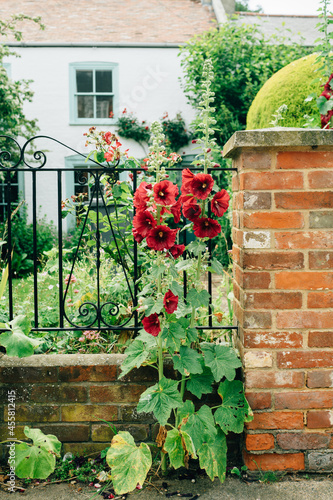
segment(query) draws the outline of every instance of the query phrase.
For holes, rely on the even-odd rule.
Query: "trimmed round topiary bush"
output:
[[[284,119],[278,125],[285,127],[303,127],[305,123],[304,115],[317,115],[318,111],[315,99],[310,102],[303,102],[311,93],[315,93],[319,96],[322,91],[319,82],[313,81],[320,76],[315,71],[319,65],[314,63],[318,54],[312,54],[295,61],[287,65],[272,76],[263,86],[256,96],[252,103],[247,116],[247,129],[259,129],[272,127],[271,123],[278,108],[284,104],[288,106],[287,110],[283,115]]]

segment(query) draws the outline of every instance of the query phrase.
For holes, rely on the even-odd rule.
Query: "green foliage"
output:
[[[20,14],[12,16],[9,20],[0,20],[0,38],[4,43],[0,43],[0,135],[5,134],[15,137],[24,137],[27,139],[31,138],[38,130],[35,120],[28,120],[25,115],[24,110],[24,106],[26,102],[32,102],[33,94],[29,87],[32,81],[26,80],[14,81],[8,77],[7,73],[3,66],[3,62],[4,58],[10,55],[18,56],[16,53],[10,50],[3,39],[9,36],[13,37],[16,41],[22,41],[22,33],[17,27],[18,23],[25,20],[29,20],[39,25],[42,30],[44,28],[39,17],[33,18]],[[12,150],[13,144],[8,142],[8,151]]]
[[[332,47],[331,43],[333,40],[333,32],[328,30],[331,23],[333,25],[333,20],[329,17],[333,15],[329,10],[330,0],[320,0],[319,4],[318,13],[319,22],[317,23],[316,28],[321,36],[318,37],[315,41],[315,49],[318,54],[317,55],[316,63],[320,65],[317,71],[328,78],[332,74],[333,70],[332,55]]]
[[[197,107],[200,100],[201,69],[205,60],[210,57],[213,63],[214,75],[212,82],[211,89],[215,94],[215,110],[214,117],[217,122],[215,135],[218,144],[221,148],[234,132],[245,128],[247,112],[254,98],[264,83],[275,73],[287,64],[309,53],[309,49],[297,43],[292,42],[281,34],[268,37],[262,34],[258,25],[238,25],[230,21],[190,40],[181,50],[181,63],[185,74],[184,89],[190,103]],[[273,113],[281,103],[273,109]]]
[[[161,425],[166,425],[172,410],[182,406],[182,399],[178,389],[179,382],[174,380],[167,379],[166,377],[162,377],[157,384],[149,388],[141,394],[137,409],[137,413],[147,413],[152,412]]]
[[[244,422],[251,420],[252,414],[244,394],[242,381],[234,380],[230,381],[226,380],[220,384],[218,392],[222,399],[222,405],[216,410],[215,417],[216,422],[225,433],[231,432],[238,433],[242,433],[244,426]]]
[[[12,220],[12,227],[11,227],[13,255],[12,260],[12,268],[14,276],[22,276],[33,271],[34,246],[34,236],[32,223],[28,223],[27,207],[23,206],[14,216]],[[37,241],[36,239],[38,266],[40,267],[45,252],[50,250],[54,247],[56,236],[56,231],[52,222],[48,223],[45,217],[37,221]],[[6,240],[6,224],[1,224],[0,231],[4,235],[2,239]]]
[[[225,479],[226,474],[227,456],[227,450],[226,437],[224,433],[221,429],[218,429],[214,440],[212,441],[203,443],[201,447],[198,451],[200,467],[206,470],[207,474],[210,478],[213,481],[216,476],[222,483]]]
[[[274,114],[281,105],[286,105],[288,108],[283,117],[283,127],[302,127],[305,121],[304,114],[312,115],[317,113],[315,100],[305,101],[311,92],[318,97],[321,91],[316,77],[318,76],[316,72],[319,66],[316,61],[317,55],[313,54],[300,59],[289,64],[272,76],[263,86],[256,96],[249,110],[247,118],[247,129],[253,129],[268,128],[272,126],[271,124]]]
[[[116,126],[118,127],[117,132],[121,137],[132,139],[140,143],[143,142],[148,142],[150,138],[150,134],[149,127],[145,121],[139,122],[138,118],[132,113],[128,113],[125,107],[122,113],[119,117]]]
[[[0,323],[0,329],[10,330],[0,334],[0,345],[5,347],[7,355],[11,357],[16,356],[20,358],[30,356],[34,354],[34,350],[43,342],[41,340],[35,339],[28,336],[30,332],[31,328],[30,322],[28,321],[26,316],[20,315],[13,320],[7,323]]]
[[[259,13],[263,12],[263,11],[262,7],[258,5],[256,8],[257,9],[250,9],[249,4],[248,6],[249,0],[236,0],[235,5],[235,12],[254,12]]]
[[[31,429],[26,426],[23,433],[34,442],[32,444],[26,443],[20,443],[15,446],[15,472],[18,477],[23,478],[32,478],[45,479],[53,472],[56,464],[56,456],[60,456],[61,443],[59,441],[54,435],[46,435],[39,429]]]
[[[120,431],[117,435],[113,437],[111,445],[107,453],[106,459],[111,469],[111,475],[114,488],[118,495],[134,490],[138,484],[142,485],[151,466],[152,462],[151,453],[149,447],[146,443],[142,443],[137,447],[132,436],[128,432]]]
[[[161,123],[165,137],[164,141],[167,152],[177,152],[182,147],[187,145],[191,136],[189,132],[187,131],[185,122],[180,113],[177,113],[176,117],[172,119],[169,118],[168,113],[165,113],[161,121]],[[144,120],[140,123],[137,117],[132,113],[128,113],[125,107],[116,124],[118,126],[117,133],[122,137],[132,139],[140,143],[144,142],[148,143],[151,139],[151,130],[146,121]]]

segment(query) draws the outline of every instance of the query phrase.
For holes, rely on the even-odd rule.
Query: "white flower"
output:
[[[54,287],[54,285],[49,285],[48,288],[50,290],[52,290]]]

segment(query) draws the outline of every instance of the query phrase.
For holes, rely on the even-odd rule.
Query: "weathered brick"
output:
[[[303,388],[305,381],[305,376],[303,372],[285,371],[261,371],[249,370],[246,374],[245,382],[247,389],[252,388]]]
[[[73,422],[96,421],[103,419],[109,421],[113,421],[118,420],[118,407],[111,405],[86,405],[79,404],[75,405],[65,405],[61,407],[61,420],[64,422]]]
[[[274,233],[275,240],[275,244],[276,248],[283,249],[295,249],[332,248],[333,242],[333,231],[314,231],[290,232],[283,232],[283,231]]]
[[[299,332],[262,332],[254,331],[256,332],[246,331],[244,334],[244,348],[280,348],[293,347],[298,348],[303,346],[303,334]]]
[[[277,353],[277,364],[279,368],[289,368],[291,369],[304,368],[333,367],[333,357],[331,352],[314,350],[314,351],[299,351],[282,351]]]
[[[146,390],[146,386],[133,384],[116,384],[112,385],[104,386],[99,385],[90,387],[90,399],[92,403],[127,403],[138,402],[141,394]]]
[[[333,156],[331,152],[308,152],[294,151],[292,152],[287,151],[283,152],[279,152],[277,156],[277,163],[276,168],[281,169],[302,169],[329,168],[333,168]]]
[[[273,360],[272,355],[271,353],[263,351],[249,351],[244,354],[244,360],[245,368],[249,369],[250,368],[263,368],[272,367]]]
[[[323,192],[317,191],[309,192],[303,191],[305,192],[287,192],[275,193],[274,196],[276,208],[281,209],[312,209],[329,208],[333,208],[333,192]]]
[[[114,426],[117,431],[126,431],[130,433],[136,441],[144,441],[148,438],[149,434],[149,427],[143,424],[135,425],[124,425],[120,424]],[[105,442],[110,443],[112,438],[115,434],[108,425],[101,424],[93,424],[91,431],[92,441]]]
[[[57,368],[53,367],[2,367],[0,370],[0,382],[13,384],[20,383],[44,383],[57,382]]]
[[[275,281],[277,290],[278,289],[311,290],[322,289],[333,289],[333,272],[323,272],[289,271],[280,271],[275,273]]]
[[[304,425],[302,412],[280,412],[276,411],[274,412],[268,412],[254,413],[254,419],[250,422],[246,424],[247,428],[252,430],[267,429],[273,430],[274,429],[303,429]]]
[[[236,210],[242,210],[244,206],[244,193],[242,192],[238,192],[233,194],[233,209]]]
[[[328,428],[333,427],[333,410],[329,410],[325,411],[309,411],[307,414],[307,427],[310,428]]]
[[[13,386],[13,384],[1,384],[0,389],[0,402],[6,402],[8,399],[8,392],[14,389],[15,391],[15,399],[16,405],[18,402],[27,403],[31,400],[31,393],[33,388],[33,384],[25,384]]]
[[[330,211],[322,211],[310,212],[309,219],[309,227],[312,228],[333,228],[333,212],[332,210]]]
[[[271,166],[271,160],[272,158],[271,153],[259,152],[261,153],[251,152],[243,152],[240,159],[240,168],[244,169],[261,170],[269,170]]]
[[[157,371],[153,367],[147,366],[142,366],[144,367],[136,368],[132,369],[130,373],[121,378],[122,383],[123,382],[132,382],[136,383],[147,382],[155,382],[158,380]],[[121,373],[121,369],[120,367],[119,373]]]
[[[333,387],[333,371],[331,370],[315,370],[317,371],[308,372],[308,376],[307,385],[310,388],[329,388]]]
[[[27,438],[24,432],[25,425],[17,425],[15,426],[14,435],[10,437],[15,438],[19,440],[26,440]],[[4,424],[6,425],[0,425],[0,441],[4,441],[8,439],[8,431],[9,433],[8,427],[8,423]],[[40,428],[40,425],[38,425],[38,428]],[[3,419],[0,420],[3,421]]]
[[[298,212],[257,212],[252,214],[244,213],[243,223],[243,227],[250,228],[277,229],[281,228],[283,229],[300,228],[304,228],[304,218],[302,213]],[[325,226],[316,226],[319,227],[327,227]]]
[[[278,328],[291,328],[296,329],[319,328],[333,328],[333,315],[331,311],[309,311],[303,310],[298,312],[294,311],[282,311],[277,313],[276,323]]]
[[[267,272],[244,272],[243,275],[243,283],[240,285],[245,289],[267,289],[270,287],[271,281],[271,277],[269,273]]]
[[[309,331],[308,342],[308,346],[310,347],[325,348],[332,348],[333,346],[333,331],[311,331],[310,333]]]
[[[50,384],[46,385],[40,386],[35,386],[32,390],[31,394],[31,398],[33,402],[54,402],[58,403],[65,402],[87,402],[88,392],[86,387],[82,386],[67,386],[59,385]]]
[[[246,328],[253,328],[263,329],[270,328],[272,325],[272,321],[271,312],[259,312],[249,311],[244,313],[243,322],[243,327]]]
[[[320,189],[324,188],[324,189],[333,187],[333,170],[331,171],[323,171],[319,171],[309,172],[308,175],[308,180],[310,189]]]
[[[285,252],[275,251],[267,252],[263,251],[259,252],[252,252],[248,251],[244,253],[243,259],[244,269],[264,269],[268,270],[289,269],[300,269],[304,268],[304,254],[300,252]],[[332,253],[332,268],[333,266],[333,251]]]
[[[113,381],[117,379],[117,365],[98,365],[96,366],[92,365],[87,366],[67,366],[59,367],[59,380],[62,382],[74,382],[83,381],[100,382],[104,382]]]
[[[309,268],[312,269],[319,269],[317,270],[326,269],[333,269],[333,251],[310,251],[309,254]]]
[[[280,409],[308,409],[329,408],[333,408],[333,391],[316,391],[312,390],[310,391],[287,392],[275,393],[275,408],[279,410]]]
[[[246,294],[244,307],[248,309],[272,309],[270,310],[279,309],[300,309],[302,306],[302,294],[299,292],[258,292],[254,293],[248,293]]]
[[[247,249],[267,249],[271,247],[271,235],[269,231],[256,231],[244,231],[243,234],[243,244],[242,244],[236,240],[239,245]]]
[[[267,409],[271,408],[271,394],[268,392],[259,392],[255,391],[257,392],[246,392],[246,397],[248,402],[250,406],[253,410],[258,410]]]
[[[245,465],[247,466],[249,470],[258,471],[258,469],[264,471],[280,471],[289,470],[300,471],[305,469],[305,461],[303,453],[297,453],[279,454],[275,453],[261,454],[259,455],[246,453],[244,450],[243,455]]]
[[[235,245],[235,243],[233,244],[232,253],[232,257],[233,261],[241,266],[243,265],[243,250],[241,250],[241,248]]]
[[[232,180],[232,191],[239,191],[239,176],[237,173],[233,175]]]
[[[252,192],[246,191],[243,195],[243,206],[244,210],[266,210],[271,208],[272,202],[272,196],[270,192]],[[240,205],[239,208],[243,208]]]
[[[274,448],[274,436],[271,434],[264,433],[260,434],[247,434],[245,438],[245,444],[248,451],[255,451],[266,450]]]
[[[21,422],[55,422],[59,421],[59,406],[22,405],[16,405],[16,411],[15,415],[16,421]],[[8,408],[5,408],[5,421],[8,420]]]
[[[282,449],[287,450],[301,450],[318,449],[327,447],[330,441],[330,436],[326,434],[310,433],[283,433],[281,434],[277,434],[277,440],[278,444]]]
[[[130,405],[123,405],[121,408],[121,416],[120,420],[124,422],[138,423],[142,422],[147,424],[154,423],[155,419],[152,413],[137,413],[137,411],[136,406]]]
[[[333,292],[328,291],[330,292],[310,292],[308,293],[307,302],[307,307],[310,308],[333,308]]]
[[[326,450],[322,452],[312,452],[308,454],[309,469],[314,471],[321,472],[326,472],[324,471],[333,472],[333,453]]]
[[[62,443],[67,442],[81,442],[88,441],[90,432],[89,425],[79,424],[56,424],[52,425],[46,424],[39,424],[38,427],[43,433],[55,435]]]
[[[274,172],[248,172],[239,174],[240,182],[240,190],[257,190],[302,189],[303,187],[303,173],[299,172],[281,172],[278,171]]]

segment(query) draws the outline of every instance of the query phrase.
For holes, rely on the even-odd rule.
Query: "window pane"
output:
[[[112,92],[112,72],[110,71],[96,71],[96,92]]]
[[[110,114],[113,110],[113,97],[111,96],[97,96],[96,99],[96,118],[109,118]]]
[[[93,96],[77,96],[77,100],[78,118],[94,118],[93,103]]]
[[[93,72],[90,70],[77,70],[76,72],[76,76],[77,92],[93,92]]]

